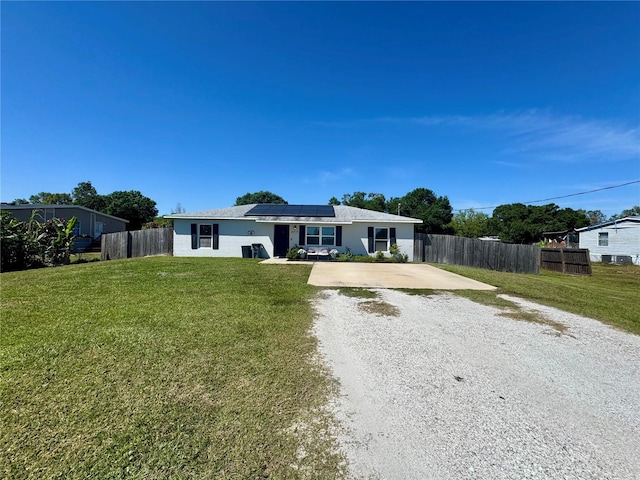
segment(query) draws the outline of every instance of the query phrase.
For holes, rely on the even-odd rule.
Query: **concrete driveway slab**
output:
[[[339,287],[388,288],[425,289],[444,290],[495,290],[496,287],[424,264],[361,263],[351,262],[315,262],[309,278],[308,283],[316,286]]]

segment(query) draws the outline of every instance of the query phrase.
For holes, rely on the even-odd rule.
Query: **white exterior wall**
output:
[[[174,256],[193,257],[242,257],[242,246],[257,243],[263,244],[267,255],[273,258],[273,250],[274,224],[257,222],[253,220],[205,220],[175,219],[174,224]],[[376,255],[368,253],[368,227],[396,228],[396,239],[402,253],[407,253],[409,261],[413,261],[414,224],[401,224],[355,223],[342,226],[342,246],[335,248],[343,254],[348,246],[355,255]],[[191,249],[191,223],[202,224],[219,224],[219,249],[210,248]],[[299,226],[294,232],[294,223],[290,223],[289,228],[289,248],[299,244]],[[322,225],[322,223],[310,223],[307,225]]]
[[[579,247],[589,249],[590,255],[592,261],[602,261],[602,255],[618,255],[631,256],[633,263],[640,266],[640,224],[636,222],[620,222],[616,225],[608,225],[591,230],[579,232]],[[608,246],[598,246],[598,239],[601,232],[608,232]]]
[[[191,257],[242,257],[242,246],[262,243],[269,257],[273,257],[273,243],[272,239],[274,231],[273,224],[264,224],[249,220],[183,220],[175,219],[174,224],[174,256]],[[202,224],[219,224],[219,249],[205,248],[191,249],[191,227],[191,223]]]
[[[336,247],[340,252],[344,252],[348,246],[354,255],[374,255],[376,253],[368,254],[368,227],[390,228],[395,226],[396,230],[396,240],[400,249],[401,253],[407,253],[409,261],[413,261],[414,229],[414,224],[397,224],[393,225],[373,223],[355,223],[351,225],[345,225],[343,228],[342,247]],[[387,250],[386,255],[390,256]]]

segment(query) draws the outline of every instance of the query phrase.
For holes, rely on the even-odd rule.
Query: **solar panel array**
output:
[[[301,217],[335,217],[335,212],[332,205],[298,205],[276,204],[258,204],[246,213],[245,216],[278,216]]]

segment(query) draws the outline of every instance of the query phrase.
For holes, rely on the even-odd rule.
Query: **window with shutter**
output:
[[[191,224],[191,248],[194,249],[204,248],[219,249],[219,224]]]
[[[375,251],[388,251],[389,228],[385,228],[377,227],[375,230],[375,248],[374,246]]]
[[[336,228],[333,226],[306,226],[306,245],[330,246],[334,246],[335,242]]]

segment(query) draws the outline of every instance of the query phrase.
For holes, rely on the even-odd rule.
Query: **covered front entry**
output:
[[[289,225],[276,224],[274,227],[274,257],[285,257],[287,252],[289,248]]]

